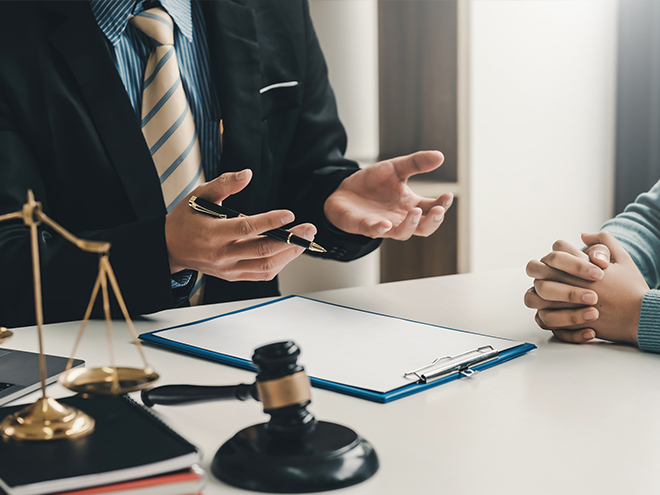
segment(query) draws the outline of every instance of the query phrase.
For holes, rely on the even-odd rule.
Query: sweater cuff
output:
[[[642,301],[637,335],[639,348],[644,351],[660,353],[660,290],[649,290],[644,296]]]

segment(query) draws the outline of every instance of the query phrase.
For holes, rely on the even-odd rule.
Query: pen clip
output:
[[[470,377],[475,371],[471,367],[477,364],[481,364],[499,357],[499,352],[491,346],[487,345],[455,356],[447,356],[435,359],[432,363],[412,371],[404,373],[404,377],[410,379],[414,378],[420,383],[427,383],[456,372],[463,376]]]
[[[215,217],[223,219],[227,219],[228,218],[226,214],[222,214],[209,209],[204,207],[200,205],[196,202],[197,197],[193,195],[189,200],[188,205],[195,210]]]

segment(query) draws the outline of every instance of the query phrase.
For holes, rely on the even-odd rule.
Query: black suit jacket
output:
[[[129,309],[134,316],[174,307],[164,232],[165,210],[158,178],[134,111],[113,62],[112,49],[97,25],[87,2],[0,2],[0,214],[20,210],[30,187],[47,215],[80,237],[112,241],[110,258]],[[298,222],[310,221],[320,228],[316,240],[329,249],[328,256],[343,260],[354,259],[376,248],[377,241],[336,231],[324,219],[322,202],[358,165],[343,158],[347,138],[338,118],[324,60],[309,15],[307,0],[219,0],[203,3],[210,54],[211,71],[224,123],[222,171],[237,171],[249,166],[255,175],[247,189],[225,201],[226,206],[249,214],[285,207],[294,211]],[[81,319],[98,269],[96,256],[80,251],[44,227],[39,233],[46,321]],[[15,326],[34,323],[28,229],[20,221],[0,223],[0,325]],[[207,284],[205,302],[216,302],[277,294],[277,282],[228,282],[212,278]],[[285,81],[299,81],[298,85],[260,93],[260,88]]]

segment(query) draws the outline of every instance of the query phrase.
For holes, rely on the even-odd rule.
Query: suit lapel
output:
[[[259,48],[254,11],[242,4],[241,0],[221,0],[214,2],[202,2],[207,31],[211,68],[224,125],[222,171],[237,170],[249,167],[258,172],[261,156],[262,137],[261,104],[259,90],[261,81],[259,57]]]
[[[157,175],[139,126],[138,118],[133,109],[118,72],[112,60],[106,39],[98,27],[87,2],[82,2],[66,9],[67,19],[52,33],[51,42],[69,65],[82,93],[84,101],[99,136],[122,182],[138,220],[144,220],[164,213],[165,209]],[[54,9],[60,2],[53,2]]]

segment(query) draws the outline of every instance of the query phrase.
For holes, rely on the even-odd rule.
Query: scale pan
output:
[[[148,388],[159,378],[158,374],[149,368],[108,367],[95,368],[77,368],[68,370],[60,376],[58,381],[65,387],[75,392],[83,394],[108,396],[113,395],[119,395]]]

